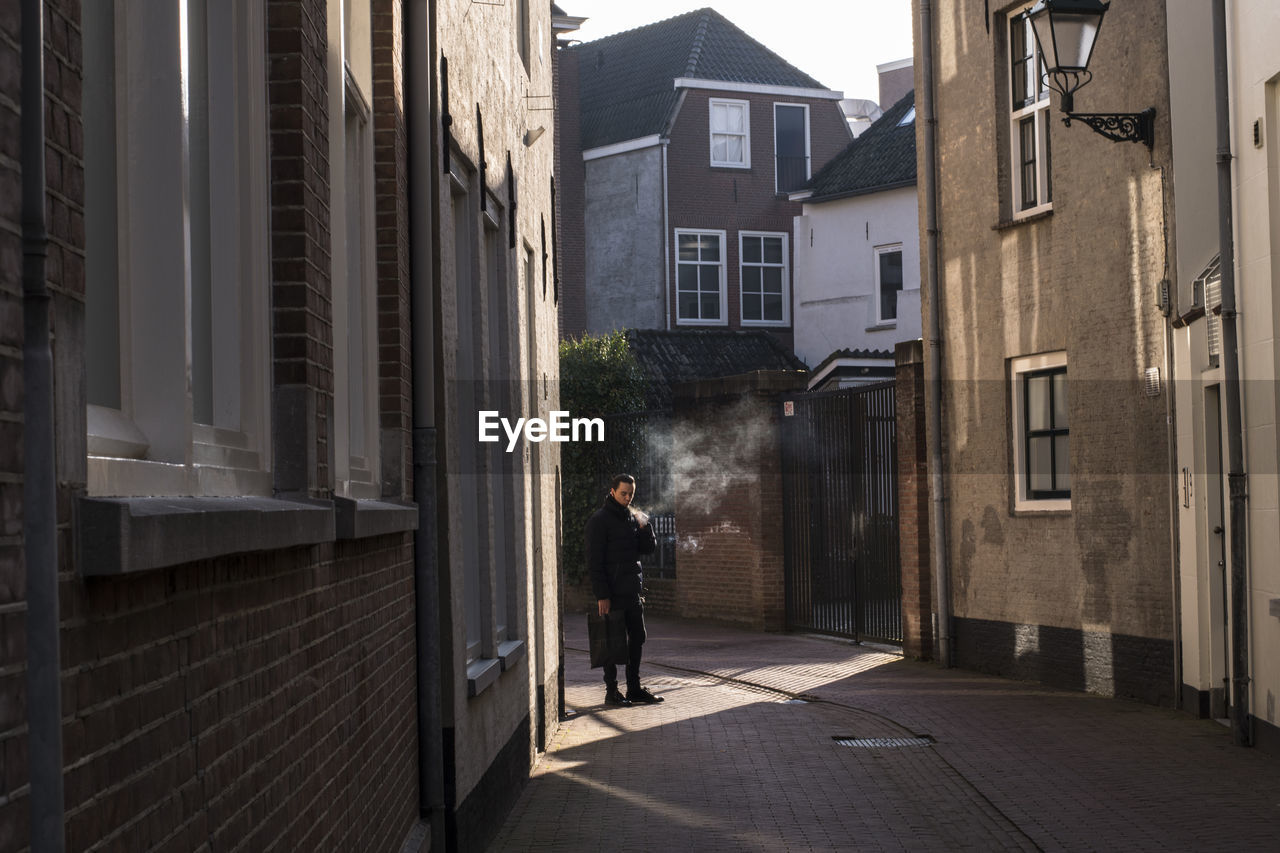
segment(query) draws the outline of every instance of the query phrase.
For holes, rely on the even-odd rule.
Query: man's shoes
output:
[[[605,700],[605,704],[609,706],[614,706],[627,707],[633,704],[631,700],[623,695],[616,687],[611,687],[607,689]]]
[[[642,687],[628,690],[626,697],[630,704],[655,704],[664,701],[663,697],[657,696],[652,693],[646,688]]]

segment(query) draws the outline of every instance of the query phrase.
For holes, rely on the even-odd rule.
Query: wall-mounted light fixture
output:
[[[1088,68],[1102,20],[1110,4],[1099,0],[1042,0],[1029,14],[1045,69],[1046,83],[1061,95],[1060,105],[1067,127],[1074,120],[1082,121],[1098,133],[1114,141],[1141,142],[1151,149],[1153,145],[1155,108],[1151,107],[1139,113],[1074,113],[1073,94],[1093,78]]]

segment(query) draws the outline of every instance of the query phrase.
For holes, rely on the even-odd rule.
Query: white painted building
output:
[[[835,388],[893,377],[893,349],[897,342],[921,337],[920,270],[916,184],[915,113],[912,93],[906,94],[791,199],[803,201],[803,214],[795,218],[794,321],[796,354],[812,369],[811,388]]]
[[[1174,391],[1177,434],[1177,503],[1182,692],[1184,707],[1203,716],[1227,717],[1237,696],[1245,700],[1250,742],[1275,753],[1280,747],[1280,724],[1276,708],[1280,687],[1280,488],[1278,475],[1280,405],[1276,392],[1280,361],[1275,293],[1280,268],[1275,261],[1280,245],[1280,138],[1276,130],[1280,115],[1280,10],[1273,0],[1228,0],[1226,4],[1233,241],[1245,486],[1244,608],[1233,604],[1227,402],[1221,290],[1212,4],[1203,0],[1169,0],[1167,7],[1174,162],[1171,193],[1176,205],[1176,267],[1171,281]],[[1245,640],[1246,681],[1232,685],[1234,640]],[[1237,619],[1245,623],[1241,636],[1232,629]]]

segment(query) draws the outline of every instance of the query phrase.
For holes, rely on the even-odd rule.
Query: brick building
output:
[[[160,0],[23,0],[0,12],[0,112],[6,122],[0,165],[7,203],[0,211],[0,673],[0,848],[98,850],[426,849],[483,848],[556,720],[557,453],[549,444],[507,457],[476,441],[474,412],[481,406],[529,416],[556,406],[549,381],[558,334],[551,288],[552,139],[531,123],[527,95],[552,92],[550,4],[414,4],[393,0]],[[43,20],[43,31],[23,44],[24,25]]]
[[[1158,298],[1169,258],[1166,171],[1171,159],[1164,4],[1155,0],[1113,3],[1091,63],[1093,82],[1075,96],[1077,110],[1131,112],[1156,107],[1154,148],[1109,141],[1079,122],[1063,127],[1056,96],[1051,106],[1026,14],[1033,4],[938,0],[931,5],[929,41],[916,29],[917,107],[928,90],[936,118],[937,257],[921,259],[937,276],[940,348],[926,347],[925,360],[940,360],[943,528],[946,559],[950,596],[934,605],[950,614],[951,635],[939,638],[958,665],[1113,695],[1171,704],[1176,694],[1170,396],[1158,377],[1166,374],[1168,340]],[[925,208],[926,136],[933,128],[920,112],[921,246],[932,238]]]
[[[562,210],[566,233],[582,231],[581,256],[566,247],[562,276],[561,334],[597,333],[618,328],[663,329],[716,327],[765,329],[790,349],[792,341],[792,221],[800,206],[786,197],[848,143],[851,135],[838,103],[841,97],[776,55],[710,8],[561,50]]]

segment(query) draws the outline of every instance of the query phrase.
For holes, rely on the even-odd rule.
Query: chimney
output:
[[[882,109],[887,110],[894,104],[914,88],[914,81],[913,58],[907,58],[900,60],[877,65],[877,69],[879,77],[879,103]]]

